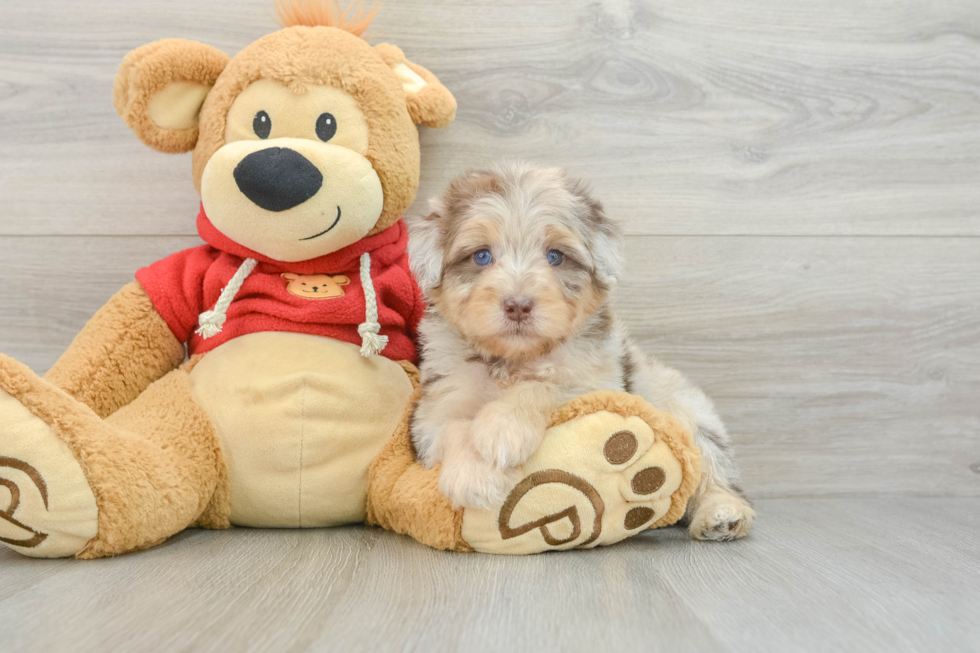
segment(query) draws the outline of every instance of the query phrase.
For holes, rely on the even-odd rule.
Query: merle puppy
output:
[[[410,219],[409,259],[430,307],[419,328],[422,350],[422,394],[411,431],[421,462],[428,467],[441,463],[440,489],[458,506],[487,508],[501,503],[518,479],[515,469],[535,451],[544,436],[549,415],[561,404],[581,394],[603,389],[627,391],[680,419],[691,430],[704,458],[701,484],[688,506],[687,518],[693,538],[732,541],[749,533],[755,512],[742,495],[725,428],[706,395],[679,372],[642,353],[611,309],[609,294],[621,270],[621,226],[607,217],[587,185],[556,169],[538,169],[525,164],[502,164],[492,169],[467,173],[455,180],[441,197],[432,200],[430,215]]]

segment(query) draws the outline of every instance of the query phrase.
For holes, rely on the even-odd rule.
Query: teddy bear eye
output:
[[[486,249],[481,249],[473,255],[474,262],[479,266],[484,266],[489,265],[492,261],[492,255],[490,251]]]
[[[270,136],[272,124],[271,119],[265,110],[258,112],[255,116],[253,122],[253,129],[256,135],[261,139],[266,139]]]
[[[337,122],[334,116],[329,113],[323,113],[318,118],[316,124],[316,133],[320,140],[327,142],[336,134],[337,128]]]

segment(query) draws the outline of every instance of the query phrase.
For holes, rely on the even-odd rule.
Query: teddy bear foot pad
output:
[[[371,467],[371,481],[368,502],[368,522],[410,536],[432,547],[456,551],[507,554],[526,554],[612,544],[646,529],[672,525],[683,515],[687,502],[700,481],[700,450],[693,444],[690,432],[676,418],[655,409],[640,397],[613,391],[599,391],[575,399],[556,410],[539,450],[519,469],[518,480],[501,505],[492,509],[455,508],[438,489],[440,468],[424,469],[416,460],[409,433],[410,406],[400,426]]]
[[[0,438],[0,542],[22,554],[33,557],[62,557],[75,555],[98,533],[98,511],[95,498],[80,466],[65,443],[48,424],[36,416],[15,398],[0,388],[0,424],[4,425]]]
[[[524,478],[515,486],[499,509],[490,510],[464,509],[461,533],[463,539],[476,551],[489,553],[526,554],[574,548],[588,548],[616,543],[647,528],[671,523],[679,517],[675,509],[670,516],[674,496],[682,486],[686,471],[665,438],[640,417],[602,410],[573,418],[550,429],[541,447],[523,467]]]

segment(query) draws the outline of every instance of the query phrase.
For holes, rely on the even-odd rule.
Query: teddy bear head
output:
[[[420,157],[417,125],[446,127],[455,117],[456,103],[450,92],[427,70],[407,60],[401,50],[390,44],[369,45],[361,36],[375,12],[341,12],[335,0],[278,2],[284,28],[256,41],[231,58],[209,45],[185,40],[162,40],[139,48],[125,57],[115,82],[114,103],[117,111],[145,144],[163,153],[193,152],[193,177],[207,217],[222,234],[262,255],[284,262],[304,261],[328,254],[393,225],[414,200],[419,180]]]

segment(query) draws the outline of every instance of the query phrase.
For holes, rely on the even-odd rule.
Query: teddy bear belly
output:
[[[410,379],[400,365],[382,356],[362,357],[357,346],[328,338],[292,333],[262,332],[236,338],[208,353],[191,372],[191,386],[195,398],[212,418],[228,468],[232,524],[255,527],[320,527],[365,521],[368,467],[396,428],[413,389]]]

